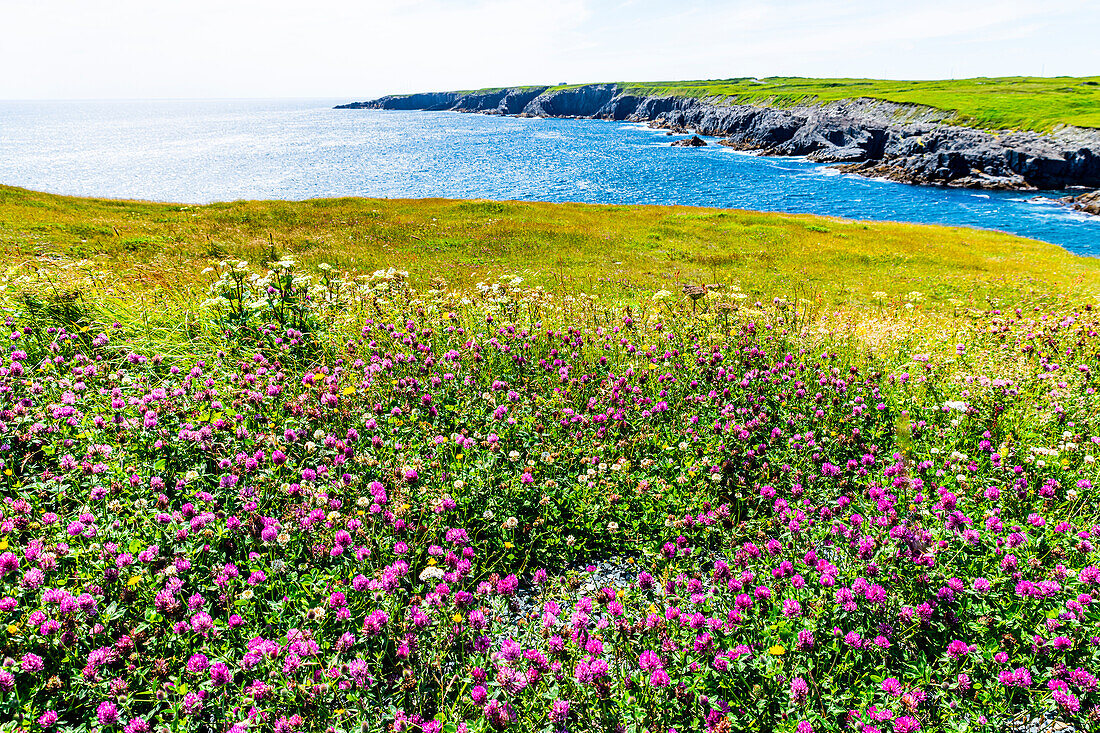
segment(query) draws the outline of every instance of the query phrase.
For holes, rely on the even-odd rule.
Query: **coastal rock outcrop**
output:
[[[723,100],[665,96],[640,96],[613,84],[593,84],[569,87],[521,87],[471,92],[450,92],[393,96],[339,106],[344,109],[443,110],[538,117],[576,117],[643,122],[673,132],[722,137],[721,145],[773,155],[806,156],[816,161],[836,164],[845,172],[918,184],[1025,190],[1058,189],[1074,186],[1100,187],[1100,130],[1067,127],[1048,133],[980,130],[951,123],[950,111],[864,98],[783,108],[752,104],[732,104]],[[674,145],[696,144],[678,140]]]
[[[692,148],[699,147],[704,147],[708,145],[704,140],[697,135],[694,135],[689,138],[678,140],[671,143],[671,146],[682,147],[688,147]]]
[[[607,113],[600,115],[593,114],[592,110],[603,110],[617,95],[617,86],[606,85],[590,85],[568,88],[541,93],[530,101],[521,114],[525,116],[540,117],[608,117]]]
[[[1079,211],[1089,214],[1100,216],[1100,190],[1098,190],[1075,196],[1069,196],[1061,199],[1062,202]]]

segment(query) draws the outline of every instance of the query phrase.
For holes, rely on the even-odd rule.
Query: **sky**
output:
[[[922,0],[916,3],[887,0],[393,0],[0,0],[0,99],[323,98],[358,100],[394,93],[533,84],[787,76],[931,79],[1018,75],[1100,75],[1100,3],[1095,0]]]

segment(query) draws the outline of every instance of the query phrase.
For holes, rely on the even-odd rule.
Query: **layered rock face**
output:
[[[397,96],[339,106],[343,108],[443,110],[544,117],[578,117],[647,122],[658,128],[722,137],[722,145],[774,155],[808,156],[816,161],[836,163],[847,172],[920,184],[1027,190],[1064,188],[1070,186],[1100,187],[1100,131],[1067,127],[1048,135],[1031,132],[993,132],[949,124],[950,113],[929,108],[868,99],[786,108],[731,104],[696,98],[638,96],[610,83],[559,89],[528,87],[473,93],[438,93]]]

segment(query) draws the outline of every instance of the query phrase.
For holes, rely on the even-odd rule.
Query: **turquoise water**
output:
[[[1029,201],[1037,194],[971,191],[912,186],[845,175],[803,159],[759,157],[716,146],[697,149],[669,147],[665,134],[640,125],[588,120],[502,118],[471,114],[330,109],[338,100],[280,100],[266,101],[0,102],[0,183],[65,194],[146,199],[190,203],[244,199],[296,199],[337,196],[479,198],[629,204],[679,204],[821,214],[857,219],[922,222],[996,229],[1055,243],[1080,254],[1100,255],[1100,218],[1074,213],[1063,207]]]

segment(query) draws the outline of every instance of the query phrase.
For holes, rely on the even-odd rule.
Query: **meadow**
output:
[[[0,187],[0,292],[7,344],[0,362],[0,730],[101,731],[720,731],[1000,731],[1038,719],[1100,730],[1100,534],[1097,264],[1049,245],[989,232],[706,209],[433,201],[333,200],[185,206],[68,198]],[[718,285],[692,302],[683,284]]]

